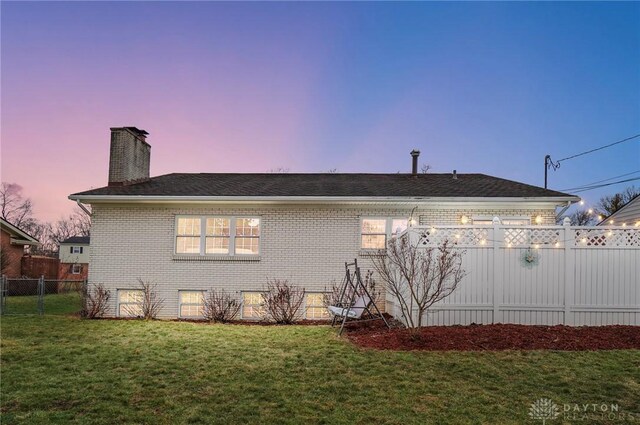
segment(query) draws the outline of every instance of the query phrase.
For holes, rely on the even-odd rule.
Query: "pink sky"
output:
[[[433,172],[480,172],[541,186],[543,155],[550,154],[556,159],[640,133],[640,76],[638,4],[420,3],[259,3],[169,2],[1,2],[1,181],[19,183],[34,201],[37,218],[54,221],[74,208],[67,195],[107,184],[110,127],[135,126],[150,132],[152,176],[174,172],[263,172],[282,166],[294,172],[321,172],[336,168],[341,172],[409,172],[411,148],[422,150],[421,162],[431,163]],[[550,179],[553,190],[572,187],[640,169],[640,143],[633,142],[565,163]],[[592,203],[602,195],[625,187],[616,186],[582,194]]]

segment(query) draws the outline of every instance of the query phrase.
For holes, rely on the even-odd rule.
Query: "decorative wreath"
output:
[[[538,265],[539,261],[539,255],[537,251],[533,250],[529,248],[523,252],[521,259],[522,264],[526,267],[528,268],[532,268],[534,266]]]

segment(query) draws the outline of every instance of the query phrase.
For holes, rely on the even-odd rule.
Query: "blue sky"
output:
[[[320,172],[335,168],[342,172],[402,172],[410,170],[410,150],[417,147],[434,172],[480,172],[542,186],[544,154],[558,159],[640,133],[640,3],[604,2],[572,3],[282,3],[140,2],[23,3],[1,2],[2,180],[21,183],[35,202],[38,215],[53,219],[73,208],[67,194],[106,184],[110,126],[135,125],[150,132],[153,175],[175,172],[262,172],[281,166],[296,172]],[[550,175],[550,188],[564,189],[640,170],[640,138],[563,164]],[[622,185],[582,193],[589,205],[601,196],[626,187]],[[26,163],[38,172],[24,174]]]

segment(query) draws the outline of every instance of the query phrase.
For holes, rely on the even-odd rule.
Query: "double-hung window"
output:
[[[144,297],[144,292],[141,290],[117,290],[118,300],[118,316],[123,317],[138,317],[142,316],[142,309]]]
[[[71,246],[70,252],[73,254],[82,254],[83,252],[83,247],[75,246]]]
[[[259,255],[260,251],[261,221],[259,217],[204,216],[178,216],[176,220],[175,247],[175,254],[214,255],[243,256],[241,255]]]
[[[264,301],[261,292],[242,292],[242,319],[258,319],[263,317],[263,305]]]
[[[389,238],[393,238],[403,231],[406,230],[408,221],[407,219],[391,218],[363,218],[361,222],[361,249],[385,249]]]
[[[200,318],[203,316],[204,296],[204,291],[179,291],[179,317],[184,318]]]
[[[325,307],[324,298],[325,294],[321,293],[307,293],[305,301],[305,318],[314,320],[322,319],[326,319],[330,318],[330,316],[326,306]]]

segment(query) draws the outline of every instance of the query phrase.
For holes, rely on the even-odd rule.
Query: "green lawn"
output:
[[[341,339],[329,327],[212,325],[190,323],[99,320],[87,321],[64,315],[8,316],[2,317],[1,398],[2,424],[25,423],[107,423],[256,423],[396,424],[463,423],[543,423],[528,418],[529,405],[540,397],[548,397],[557,403],[618,403],[622,412],[640,412],[640,351],[560,352],[433,353],[381,352],[360,349]],[[62,300],[57,311],[65,312]],[[558,419],[547,424],[563,423]]]

